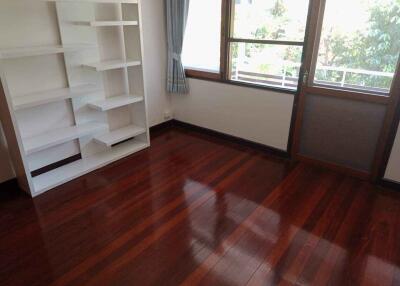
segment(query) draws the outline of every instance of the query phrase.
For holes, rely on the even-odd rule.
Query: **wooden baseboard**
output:
[[[378,182],[379,185],[385,188],[389,188],[397,191],[400,191],[400,183],[398,182],[396,182],[384,179],[380,179]]]
[[[21,189],[18,184],[17,178],[14,178],[1,183],[0,184],[0,200],[3,204],[7,201],[12,201],[20,197],[29,197],[30,199],[30,195]]]
[[[174,123],[174,120],[172,119],[167,121],[166,121],[151,127],[150,128],[150,133],[153,134],[156,132],[173,127]]]
[[[173,121],[174,126],[185,128],[187,129],[205,133],[212,136],[217,137],[235,143],[243,145],[268,153],[272,155],[278,156],[282,158],[289,158],[289,153],[285,151],[259,143],[258,143],[241,138],[210,129],[202,127],[188,123],[176,120]]]
[[[179,127],[199,132],[204,133],[224,139],[228,141],[254,148],[282,158],[291,158],[288,152],[264,145],[230,135],[206,128],[173,119],[155,126],[150,129],[151,132],[155,132],[164,129],[174,127]],[[340,173],[358,178],[364,180],[371,180],[371,176],[369,172],[354,169],[342,166],[332,163],[311,158],[307,156],[300,155],[296,155],[293,159],[317,166],[332,170]]]
[[[8,180],[4,182],[0,183],[0,191],[5,191],[18,189],[18,183],[16,178],[14,178],[9,180]]]
[[[307,156],[301,155],[297,155],[296,154],[295,159],[309,164],[325,168],[331,170],[354,177],[364,180],[370,180],[371,176],[369,172],[354,169],[346,167],[332,163],[315,159]]]
[[[288,152],[281,150],[265,145],[234,136],[210,129],[177,120],[173,119],[168,121],[152,127],[150,128],[150,132],[153,134],[160,130],[169,128],[174,127],[178,127],[183,128],[187,130],[195,131],[207,134],[211,136],[218,137],[224,140],[243,145],[256,149],[260,150],[267,153],[271,155],[277,156],[281,158],[289,158]]]

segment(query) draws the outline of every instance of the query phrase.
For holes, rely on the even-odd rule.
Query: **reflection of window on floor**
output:
[[[265,208],[257,203],[229,192],[226,193],[215,190],[204,184],[195,180],[187,179],[183,188],[186,195],[194,190],[211,196],[207,201],[208,202],[201,205],[202,210],[210,214],[205,221],[202,216],[196,216],[194,212],[189,214],[189,221],[191,225],[192,239],[196,242],[211,248],[219,245],[222,241],[220,236],[221,222],[229,221],[233,224],[241,227],[263,241],[271,243],[276,243],[278,239],[278,235],[281,219],[280,215],[271,209]],[[251,212],[258,215],[244,219],[242,214],[234,211],[239,205],[242,212],[250,214]]]

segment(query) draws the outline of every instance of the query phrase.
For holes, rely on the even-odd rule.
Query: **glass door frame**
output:
[[[379,177],[382,164],[384,164],[385,156],[391,130],[390,126],[394,120],[396,111],[396,107],[399,103],[400,93],[400,56],[397,67],[392,83],[389,94],[382,94],[365,91],[340,89],[333,87],[314,84],[314,79],[323,25],[324,14],[326,5],[326,0],[310,0],[310,11],[308,17],[305,46],[304,47],[303,62],[300,73],[300,77],[298,93],[294,102],[292,128],[289,140],[289,150],[291,155],[294,160],[301,160],[302,158],[299,153],[301,134],[305,104],[307,94],[316,94],[322,96],[327,96],[353,100],[371,102],[377,104],[382,104],[386,106],[386,113],[373,164],[369,178],[375,181]]]

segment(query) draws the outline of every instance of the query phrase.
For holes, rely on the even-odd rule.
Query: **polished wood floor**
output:
[[[207,135],[177,127],[159,132],[153,137],[151,148],[58,188],[33,200],[20,193],[1,189],[0,202],[0,285],[207,285],[400,285],[400,193],[375,187],[365,182],[329,171],[301,164],[292,167],[287,161]]]

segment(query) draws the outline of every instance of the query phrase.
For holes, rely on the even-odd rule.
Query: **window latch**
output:
[[[309,72],[306,70],[303,75],[303,83],[304,85],[307,84],[308,80]]]

